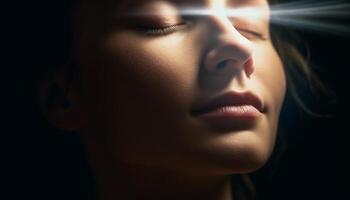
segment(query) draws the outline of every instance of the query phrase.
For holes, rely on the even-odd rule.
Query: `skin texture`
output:
[[[59,103],[49,108],[42,106],[44,114],[53,125],[65,130],[72,130],[80,133],[96,177],[100,199],[114,199],[118,197],[154,199],[232,199],[228,177],[233,174],[249,173],[261,167],[268,159],[274,146],[279,115],[286,89],[286,81],[282,63],[273,46],[270,38],[268,19],[268,3],[263,0],[240,1],[234,0],[228,2],[212,0],[206,1],[187,1],[187,4],[210,8],[220,5],[223,7],[262,6],[266,16],[254,21],[247,18],[227,19],[227,17],[214,15],[183,19],[176,15],[179,5],[186,5],[186,1],[171,3],[167,1],[134,1],[130,3],[80,3],[75,24],[74,56],[78,75],[69,85],[66,80],[68,72],[65,67],[44,85],[40,98],[45,106],[45,98],[50,84],[56,84],[63,88],[70,87],[65,96],[71,103],[71,107],[65,108]],[[262,116],[252,125],[222,132],[211,128],[202,120],[190,114],[194,107],[229,91],[243,92],[250,91],[262,99],[266,109]],[[107,13],[134,12],[139,11],[159,13],[152,17],[131,17],[107,15]],[[175,25],[181,24],[168,33],[155,34],[145,31],[144,27],[161,27]],[[218,62],[229,61],[222,69],[218,70]],[[262,37],[249,33],[246,29],[259,32]],[[165,12],[175,14],[165,16]]]

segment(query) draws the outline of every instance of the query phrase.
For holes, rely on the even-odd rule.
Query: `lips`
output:
[[[257,96],[250,92],[246,92],[242,93],[234,92],[232,91],[218,97],[206,104],[201,106],[199,106],[192,111],[192,114],[197,116],[200,115],[213,111],[220,109],[220,108],[235,107],[239,108],[240,107],[243,109],[248,107],[251,106],[253,107],[260,112],[264,112],[264,106],[261,99],[257,97]]]
[[[251,92],[245,92],[241,93],[232,91],[230,91],[204,104],[199,106],[192,110],[191,114],[194,116],[199,118],[210,124],[220,128],[233,128],[242,125],[252,124],[254,122],[265,112],[263,101],[256,95]]]

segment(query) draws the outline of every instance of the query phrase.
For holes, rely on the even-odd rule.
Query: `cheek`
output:
[[[195,84],[196,71],[195,56],[193,51],[189,51],[185,44],[180,41],[178,37],[166,37],[162,39],[132,38],[129,34],[125,35],[121,34],[106,41],[107,59],[114,68],[112,73],[115,77],[114,78],[123,81],[122,89],[130,89],[135,91],[142,90],[144,94],[143,98],[152,99],[152,104],[157,103],[166,103],[171,104],[173,108],[179,111],[185,111],[189,108],[187,103]]]
[[[284,100],[286,89],[286,79],[283,65],[278,55],[272,45],[263,45],[259,46],[257,45],[254,51],[255,65],[254,77],[252,83],[252,87],[259,91],[263,98],[267,108],[266,116],[260,125],[257,131],[259,133],[252,138],[257,139],[258,143],[248,137],[245,144],[250,147],[250,149],[257,154],[252,153],[251,155],[256,155],[256,160],[261,161],[267,160],[268,156],[272,153],[276,139],[279,117],[282,105]]]
[[[265,91],[267,102],[269,104],[270,112],[276,114],[276,118],[278,117],[284,98],[286,90],[286,78],[284,69],[283,64],[279,56],[276,51],[272,45],[267,45],[265,46],[257,47],[255,52],[257,64],[256,71],[256,75],[260,84],[263,88],[261,89]]]
[[[106,119],[111,121],[107,125],[113,141],[123,141],[122,144],[114,145],[124,149],[123,144],[127,144],[127,149],[131,149],[137,153],[136,149],[144,150],[153,145],[153,148],[166,149],[160,141],[166,137],[168,139],[175,136],[176,129],[190,111],[190,102],[195,81],[197,71],[195,67],[196,56],[194,51],[178,39],[172,39],[170,36],[163,39],[152,39],[148,38],[144,39],[128,34],[119,33],[104,40],[99,48],[102,51],[98,57],[100,67],[103,79],[100,80],[100,94],[103,98],[101,103],[103,106],[101,113]],[[122,134],[117,134],[113,133],[116,129]],[[133,135],[127,134],[123,134],[123,132],[133,133]]]

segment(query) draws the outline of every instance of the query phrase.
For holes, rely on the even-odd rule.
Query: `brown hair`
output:
[[[287,79],[287,91],[288,93],[302,110],[308,114],[315,117],[328,117],[331,115],[324,114],[320,114],[316,111],[310,108],[305,102],[299,91],[301,88],[309,91],[315,96],[334,97],[334,95],[330,89],[322,82],[316,72],[316,67],[310,61],[310,49],[306,41],[303,40],[297,32],[287,27],[282,26],[278,26],[272,23],[270,30],[271,35],[273,44],[278,53],[282,60],[284,67]],[[281,2],[286,2],[286,0],[268,0],[271,5]]]

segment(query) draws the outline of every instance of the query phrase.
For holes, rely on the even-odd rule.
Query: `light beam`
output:
[[[184,16],[203,16],[216,15],[221,17],[223,16],[229,18],[249,18],[249,20],[260,20],[266,17],[267,12],[270,18],[270,23],[276,25],[302,30],[312,31],[320,33],[336,34],[346,36],[350,36],[350,2],[333,0],[334,1],[321,2],[313,0],[307,1],[300,1],[289,3],[284,3],[274,4],[270,6],[269,13],[267,10],[266,6],[228,8],[223,5],[218,6],[214,5],[209,8],[193,7],[181,7],[178,12],[179,15]],[[151,13],[144,12],[135,14],[139,15],[156,15],[156,13]]]

